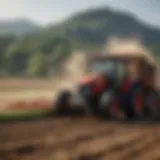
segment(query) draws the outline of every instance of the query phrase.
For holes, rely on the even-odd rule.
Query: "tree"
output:
[[[46,68],[46,58],[44,54],[40,52],[41,53],[37,53],[31,54],[33,55],[29,58],[27,68],[27,75],[32,76],[46,76],[47,73]]]
[[[0,69],[4,68],[3,69],[5,68],[5,51],[8,46],[15,41],[16,38],[13,36],[9,35],[7,36],[1,36],[0,39]]]
[[[49,71],[50,73],[48,74],[57,74],[61,72],[61,68],[62,64],[68,56],[70,53],[71,55],[71,49],[72,49],[68,40],[66,39],[57,39],[62,43],[59,43],[53,47],[51,54],[48,57],[48,61]]]

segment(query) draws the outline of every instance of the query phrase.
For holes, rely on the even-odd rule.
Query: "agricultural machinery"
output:
[[[136,117],[152,117],[159,116],[160,111],[159,104],[160,99],[157,91],[155,85],[156,65],[154,61],[148,55],[146,56],[139,54],[109,54],[93,54],[88,57],[87,69],[86,76],[82,77],[76,85],[75,89],[59,91],[54,101],[54,111],[56,115],[68,115],[73,112],[79,112],[81,111],[87,114],[90,114],[100,118],[104,118],[109,119],[115,117],[121,112],[127,119],[132,119]]]

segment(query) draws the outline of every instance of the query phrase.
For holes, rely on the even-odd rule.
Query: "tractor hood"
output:
[[[99,73],[97,74],[93,74],[86,76],[82,77],[80,80],[79,85],[82,86],[89,86],[90,89],[88,90],[91,90],[92,94],[96,95],[100,93],[101,93],[102,90],[107,87],[108,83],[108,82],[103,73]]]
[[[79,80],[79,84],[87,84],[91,83],[95,81],[100,77],[103,75],[101,74],[89,74],[91,75],[87,75],[83,77]]]

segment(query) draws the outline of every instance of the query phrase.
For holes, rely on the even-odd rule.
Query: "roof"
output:
[[[124,58],[136,58],[143,59],[150,64],[155,66],[156,64],[156,62],[154,58],[149,51],[143,44],[138,41],[134,39],[132,40],[133,39],[118,40],[117,39],[109,42],[105,47],[103,53],[104,54],[107,56],[111,57]]]

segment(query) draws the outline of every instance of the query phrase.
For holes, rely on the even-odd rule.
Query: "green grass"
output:
[[[19,121],[30,120],[39,119],[45,117],[49,114],[49,111],[39,110],[16,110],[12,111],[4,111],[0,112],[0,122],[6,122]]]

